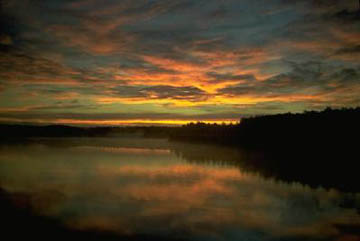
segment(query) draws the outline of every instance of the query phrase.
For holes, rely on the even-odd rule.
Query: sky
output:
[[[125,0],[0,0],[0,122],[13,123],[42,123],[92,125],[149,124],[183,124],[190,121],[223,122],[234,122],[249,116],[323,109],[327,107],[339,108],[360,106],[360,4],[358,0]]]

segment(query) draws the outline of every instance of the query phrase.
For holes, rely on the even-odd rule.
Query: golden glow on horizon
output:
[[[90,125],[153,125],[151,124],[158,125],[184,125],[193,122],[198,122],[198,121],[207,123],[212,124],[224,124],[222,123],[229,124],[235,124],[239,122],[238,120],[229,119],[219,120],[147,120],[142,119],[120,120],[78,120],[64,119],[60,119],[55,121],[56,123],[61,124],[69,124]]]
[[[76,125],[87,125],[98,126],[96,125],[103,126],[130,126],[135,125],[140,126],[145,125],[143,126],[156,125],[185,125],[190,123],[203,122],[209,124],[236,124],[240,122],[238,119],[233,119],[211,120],[179,120],[181,119],[175,120],[168,119],[160,120],[139,119],[119,120],[90,120],[68,119],[59,119],[51,120],[35,119],[27,120],[27,122],[42,124],[53,124]],[[9,118],[0,118],[0,121],[7,122],[24,122],[24,120]]]

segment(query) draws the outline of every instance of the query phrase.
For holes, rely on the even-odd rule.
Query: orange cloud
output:
[[[70,26],[64,25],[55,25],[48,28],[48,31],[57,37],[64,40],[66,45],[74,47],[79,47],[84,50],[90,53],[99,54],[103,55],[110,54],[119,53],[129,49],[130,44],[134,41],[134,36],[131,36],[123,32],[119,32],[115,40],[109,36],[107,30],[95,32],[90,28],[94,28],[93,27],[81,29],[74,28]],[[102,29],[102,26],[97,27]]]

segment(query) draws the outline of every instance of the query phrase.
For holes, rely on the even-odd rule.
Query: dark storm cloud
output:
[[[0,46],[0,76],[3,80],[4,85],[16,83],[36,83],[59,84],[75,84],[82,85],[88,83],[98,83],[112,81],[114,76],[110,73],[105,73],[96,70],[84,68],[72,67],[64,64],[61,56],[57,59],[55,54],[55,58],[45,57],[40,53],[30,52],[11,46]]]
[[[123,86],[118,86],[112,89],[114,96],[133,98],[157,99],[164,99],[185,100],[192,101],[203,100],[207,98],[207,93],[198,88],[189,86],[179,87],[170,86],[164,85],[160,85],[148,87],[138,86],[131,86],[121,85]]]
[[[288,23],[286,28],[278,31],[278,35],[275,39],[280,42],[293,47],[292,52],[299,48],[297,53],[302,53],[303,56],[319,55],[328,57],[334,50],[349,49],[359,44],[359,29],[360,5],[358,1],[354,0],[337,1],[333,0],[329,1],[301,0],[296,1],[285,1],[282,3],[290,7],[300,6],[296,9],[303,12],[304,16]]]
[[[132,25],[139,23],[145,24],[153,18],[166,13],[174,13],[178,11],[183,10],[194,5],[194,1],[141,1],[109,1],[105,4],[97,4],[100,2],[90,1],[80,1],[67,4],[66,9],[66,14],[73,17],[76,25],[63,24],[59,23],[50,25],[47,29],[49,33],[53,34],[67,45],[80,48],[91,53],[99,55],[117,54],[132,51],[146,51],[150,47],[154,47],[147,43],[147,47],[135,43],[141,41],[146,37],[150,43],[155,36],[156,31],[150,29],[148,34],[146,29],[140,29]],[[166,35],[162,34],[162,42],[166,41]],[[160,31],[164,33],[164,28]]]
[[[20,50],[15,49],[10,47],[9,49],[0,48],[0,77],[4,79],[8,82],[20,81],[31,82],[73,82],[72,77],[77,73],[73,70],[55,61],[50,60],[39,56],[33,55],[29,55]]]
[[[338,50],[337,50],[335,54],[340,54],[338,55],[347,54],[356,54],[360,53],[360,44],[355,46],[350,47],[342,48]]]
[[[230,73],[226,74],[221,74],[213,72],[210,72],[206,74],[212,79],[208,82],[213,83],[220,83],[224,81],[230,81],[234,82],[241,81],[252,81],[256,80],[255,76],[250,74],[238,75],[234,75]]]
[[[5,89],[5,85],[4,84],[0,82],[0,92],[1,92]]]
[[[134,98],[141,98],[147,96],[143,93],[141,93],[141,89],[144,87],[139,86],[141,87],[122,85],[120,85],[113,88],[112,89],[112,94],[116,96]]]
[[[300,7],[304,7],[307,12],[318,12],[322,13],[337,12],[341,11],[344,9],[356,10],[359,9],[359,5],[358,1],[354,0],[291,0],[293,1],[282,0],[282,3],[289,6],[294,6],[302,4],[304,4],[305,5]]]
[[[50,111],[75,109],[85,109],[83,108],[90,109],[96,109],[96,106],[92,105],[86,105],[74,103],[63,103],[59,102],[59,103],[51,105],[38,106],[29,108],[27,111],[34,111],[32,112],[41,111]]]
[[[334,94],[334,95],[343,90],[349,90],[352,88],[360,88],[360,66],[353,68],[349,68],[342,66],[337,66],[325,65],[320,62],[308,62],[302,63],[290,62],[292,69],[290,72],[277,75],[259,83],[231,85],[225,88],[219,90],[219,94],[224,94],[236,96],[247,95],[275,97],[296,94],[310,94],[316,96],[323,96],[329,94]],[[353,95],[357,95],[354,92]]]
[[[135,59],[137,60],[134,60],[130,63],[126,64],[122,64],[113,67],[113,70],[116,71],[124,72],[125,73],[123,78],[126,79],[126,72],[133,72],[140,71],[147,74],[151,75],[152,74],[173,74],[175,75],[181,72],[175,70],[163,68],[162,67],[151,64],[140,59]]]
[[[75,98],[97,95],[103,95],[108,88],[101,84],[93,84],[92,86],[86,85],[68,85],[65,83],[60,83],[56,85],[46,85],[42,83],[34,83],[30,84],[26,83],[21,86],[26,92],[39,94],[46,97],[50,97],[52,99],[57,99],[67,95],[74,95],[74,99]]]
[[[206,93],[198,88],[189,86],[180,87],[166,86],[162,86],[158,85],[160,86],[154,86],[145,88],[140,91],[145,94],[147,97],[152,98],[160,98],[158,99],[168,98],[184,100],[189,100],[193,101],[200,100],[206,98]]]
[[[10,36],[6,34],[0,34],[0,44],[3,45],[11,45],[13,44],[13,40],[12,40],[11,36]]]
[[[356,45],[351,45],[349,44],[348,46],[341,48],[337,49],[331,56],[332,57],[342,59],[346,61],[348,60],[352,61],[353,60],[360,59],[360,44]],[[360,34],[359,35],[360,37]]]

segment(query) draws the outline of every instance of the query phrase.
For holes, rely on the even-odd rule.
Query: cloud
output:
[[[283,28],[274,33],[274,37],[272,45],[279,48],[281,55],[286,58],[301,59],[304,61],[312,59],[321,59],[324,61],[331,59],[350,62],[356,62],[357,56],[356,52],[352,53],[348,52],[340,54],[343,49],[351,49],[358,45],[359,29],[358,13],[359,5],[358,1],[349,0],[341,1],[333,0],[329,1],[301,0],[296,1],[283,1],[284,6],[297,11],[304,16],[300,18],[296,18],[291,21]]]
[[[8,35],[0,35],[0,44],[5,45],[12,45],[13,43],[12,38]]]
[[[125,32],[120,31],[112,33],[95,33],[87,28],[79,27],[75,27],[63,25],[55,25],[48,28],[48,31],[55,36],[63,41],[65,45],[82,48],[84,50],[94,54],[118,54],[131,49],[131,43],[135,40],[134,37]]]
[[[145,94],[146,97],[150,98],[154,98],[158,99],[167,98],[182,100],[199,101],[197,100],[205,99],[206,97],[206,93],[198,88],[189,86],[180,87],[166,86],[151,86],[153,87],[148,87],[141,90],[139,91],[144,94]]]
[[[77,82],[72,78],[80,73],[71,68],[67,67],[60,63],[38,56],[34,55],[30,55],[22,51],[11,49],[7,50],[1,51],[0,62],[0,77],[4,79],[7,83],[10,82],[26,82],[30,83],[34,82],[49,83],[73,83]]]
[[[296,6],[298,4],[304,4],[302,9],[308,12],[322,14],[326,14],[330,12],[336,12],[341,11],[345,9],[352,10],[356,10],[360,7],[359,6],[357,1],[349,0],[345,0],[341,1],[337,0],[295,0],[290,2],[285,0],[282,0],[283,4]]]
[[[97,1],[83,1],[71,3],[66,6],[66,14],[74,18],[75,24],[64,24],[50,25],[46,30],[55,36],[59,39],[66,45],[74,47],[78,47],[90,53],[97,55],[107,55],[116,54],[133,51],[137,51],[137,48],[140,47],[142,39],[137,39],[137,32],[126,30],[126,26],[150,20],[155,17],[170,11],[193,5],[192,1],[149,1],[140,0],[141,1],[110,1],[101,4]]]
[[[190,86],[185,86],[179,87],[175,86],[161,85],[146,86],[142,85],[118,85],[108,89],[108,93],[107,97],[112,97],[121,99],[122,98],[129,100],[138,101],[145,101],[160,100],[164,99],[173,100],[195,101],[206,100],[207,96],[206,92],[198,88]],[[98,93],[101,97],[103,91],[99,91]]]
[[[336,51],[336,54],[339,55],[355,54],[359,54],[360,52],[360,44],[358,45],[354,45],[356,46],[342,48]]]
[[[213,72],[210,72],[206,74],[212,79],[208,82],[212,83],[216,83],[226,81],[240,82],[243,81],[254,81],[256,80],[255,76],[250,74],[236,75],[230,74],[232,73],[221,74]]]
[[[291,62],[290,63],[292,70],[289,72],[278,75],[261,82],[249,83],[235,85],[231,85],[217,91],[221,94],[232,96],[257,96],[271,99],[275,97],[282,97],[289,100],[293,99],[296,100],[302,96],[304,97],[304,101],[311,103],[313,98],[313,102],[322,101],[324,105],[332,103],[335,99],[338,100],[337,104],[347,105],[349,98],[345,99],[339,98],[339,95],[343,95],[343,92],[351,89],[360,89],[360,84],[359,80],[360,76],[360,66],[353,68],[348,68],[345,66],[338,66],[326,65],[321,62],[312,62],[314,61],[301,63]],[[349,92],[350,97],[355,99],[356,94]]]
[[[7,96],[0,108],[25,107],[28,101],[37,106],[56,105],[56,101],[79,100],[81,105],[85,101],[114,112],[120,107],[135,112],[140,105],[151,105],[152,111],[166,112],[172,108],[176,111],[224,114],[230,107],[242,114],[240,106],[250,108],[245,114],[273,111],[299,111],[306,108],[318,108],[329,104],[351,106],[356,104],[359,99],[354,92],[358,90],[359,26],[357,1],[298,0],[294,1],[270,0],[263,4],[248,0],[239,1],[231,0],[223,1],[211,0],[119,1],[111,0],[104,2],[95,0],[65,1],[51,0],[47,1],[11,0],[2,5],[0,40],[0,90]],[[78,107],[74,111],[88,110],[86,106]],[[55,107],[53,112],[62,112]]]

